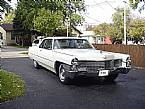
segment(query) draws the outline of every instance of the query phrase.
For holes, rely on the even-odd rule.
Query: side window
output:
[[[60,49],[60,44],[59,46],[58,40],[54,40],[53,49]]]
[[[46,39],[40,44],[39,48],[42,48],[51,50],[52,48],[52,39]]]

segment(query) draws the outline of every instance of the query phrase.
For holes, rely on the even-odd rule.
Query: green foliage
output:
[[[85,20],[83,17],[75,13],[71,15],[71,25],[76,26],[80,24],[81,25]]]
[[[113,28],[114,34],[115,36],[112,35],[113,38],[119,39],[123,39],[124,33],[124,9],[122,8],[117,8],[115,13],[113,15]],[[126,18],[127,18],[126,22],[127,26],[129,25],[130,21],[130,16],[129,18],[130,14],[130,11],[128,10],[126,10]],[[127,28],[128,30],[128,27]]]
[[[10,5],[8,4],[10,3],[5,0],[0,0],[0,5],[1,9],[0,7],[0,12],[4,12],[6,10],[8,13],[10,9],[11,10],[12,9]],[[9,1],[11,0],[7,0]]]
[[[129,0],[130,4],[130,5],[132,8],[133,9],[138,9],[139,11],[140,12],[144,10],[145,6],[145,0]],[[142,1],[142,5],[138,5],[141,3]]]
[[[57,29],[62,27],[63,19],[62,15],[63,17],[63,15],[61,11],[55,12],[56,11],[52,12],[49,10],[45,10],[47,9],[43,8],[38,11],[38,15],[35,17],[33,23],[34,21],[34,28],[38,31],[43,33],[47,36],[49,36],[49,34],[53,32]]]
[[[113,14],[113,22],[114,23],[110,24],[103,23],[94,28],[95,33],[98,35],[98,34],[102,36],[109,36],[113,39],[118,40],[123,40],[124,34],[124,19],[123,15],[124,17],[123,13],[124,13],[123,9],[118,8],[116,12],[116,13]],[[139,39],[144,36],[145,38],[145,20],[143,19],[133,19],[129,17],[130,15],[130,13],[127,9],[127,35],[129,37],[131,37],[135,39]]]
[[[135,38],[139,39],[144,36],[145,36],[145,20],[143,19],[135,19],[131,21],[129,31],[129,36]]]
[[[72,22],[71,24],[77,25],[82,23],[82,17],[79,15],[75,13],[79,11],[85,11],[84,0],[71,0],[71,4],[69,3],[68,5],[67,0],[30,0],[19,0],[17,9],[16,14],[16,18],[18,22],[22,24],[23,28],[31,30],[33,29],[43,33],[47,34],[51,32],[52,33],[57,29],[65,25],[65,20],[66,22],[67,17],[70,17]]]
[[[20,79],[20,77],[10,72],[8,72],[4,70],[0,70],[0,102],[7,101],[5,100],[10,100],[16,98],[18,96],[22,96],[24,93],[24,81]]]
[[[111,24],[103,23],[99,25],[94,29],[95,33],[100,35],[103,36],[109,36],[113,39],[122,40],[124,35],[123,36],[124,32],[124,24],[123,26],[124,22],[124,12],[123,8],[117,8],[115,13],[112,15],[113,19],[113,23]],[[129,16],[130,14],[128,9],[126,12],[126,13],[128,20],[127,19],[127,23],[128,25],[130,21]]]
[[[22,0],[18,2],[18,4],[16,14],[16,19],[21,22],[24,28],[27,29],[32,29],[33,27],[33,22],[32,22],[37,13],[38,10],[41,5],[41,3],[40,6],[36,6],[39,5],[39,4],[36,4],[34,0],[26,0],[28,1],[24,0]]]
[[[15,17],[15,13],[16,12],[12,11],[6,15],[5,18],[0,21],[1,24],[13,24],[13,20]]]
[[[124,35],[124,28],[123,24],[124,22],[123,13],[124,13],[123,9],[120,9],[118,8],[116,13],[113,14],[113,22],[114,23],[110,24],[103,23],[94,28],[95,33],[98,35],[105,36],[109,36],[113,39],[120,40],[122,40]],[[138,38],[138,39],[142,37],[143,35],[144,37],[145,32],[144,34],[145,28],[145,20],[141,19],[135,19],[135,20],[130,18],[129,15],[130,17],[130,13],[127,9],[127,36],[129,37]]]
[[[101,23],[103,24],[99,24],[96,28],[94,28],[95,33],[98,35],[105,36],[109,36],[110,34],[110,30],[109,32],[111,25],[106,23]]]
[[[113,22],[115,26],[119,27],[120,25],[123,26],[123,22],[124,18],[123,20],[124,11],[123,8],[117,8],[115,13],[112,15],[113,19]]]

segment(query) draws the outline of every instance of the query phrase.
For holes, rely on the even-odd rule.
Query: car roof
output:
[[[48,37],[46,38],[43,39],[83,39],[85,38],[77,37]]]

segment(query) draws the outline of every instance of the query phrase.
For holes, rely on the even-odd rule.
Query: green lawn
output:
[[[0,102],[6,101],[8,100],[12,100],[19,96],[25,95],[24,94],[24,82],[20,77],[20,76],[13,74],[15,73],[8,72],[4,70],[1,70],[0,68]]]

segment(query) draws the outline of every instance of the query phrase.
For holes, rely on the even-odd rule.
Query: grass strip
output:
[[[23,96],[24,94],[24,82],[21,78],[20,76],[13,74],[15,73],[10,72],[0,69],[0,102],[9,101],[7,100],[12,100],[19,96]]]

